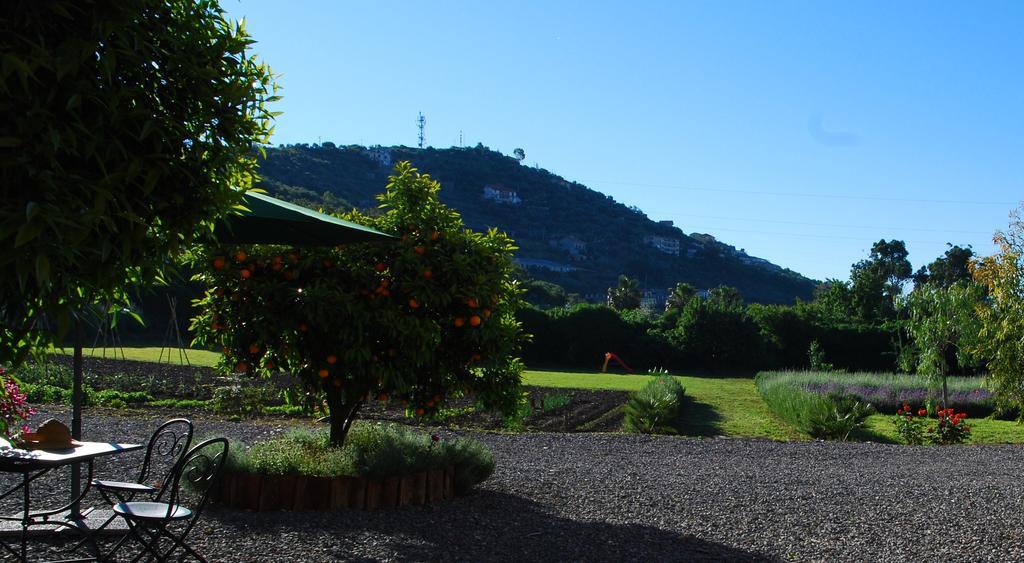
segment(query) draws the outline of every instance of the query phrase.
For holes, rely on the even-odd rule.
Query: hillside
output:
[[[768,303],[791,303],[797,298],[810,299],[816,282],[797,273],[748,255],[706,234],[686,233],[674,226],[650,220],[641,210],[627,207],[608,196],[544,170],[525,166],[515,159],[479,145],[475,148],[421,149],[398,147],[368,149],[360,146],[335,147],[331,142],[320,145],[294,145],[267,149],[267,159],[261,164],[262,186],[273,195],[324,209],[376,208],[374,196],[383,190],[393,163],[406,159],[442,183],[441,199],[461,213],[467,226],[476,229],[495,227],[510,234],[520,247],[516,257],[533,278],[555,283],[592,301],[603,301],[606,290],[622,273],[639,280],[655,299],[663,300],[667,288],[682,280],[704,290],[724,283],[739,288],[747,300]]]

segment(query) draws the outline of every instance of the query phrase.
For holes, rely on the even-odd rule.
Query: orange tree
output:
[[[222,369],[260,377],[282,369],[295,373],[310,396],[323,397],[331,416],[331,443],[340,447],[361,406],[368,400],[400,401],[411,415],[431,416],[451,398],[471,392],[483,406],[509,412],[517,406],[522,365],[517,357],[522,334],[513,314],[519,300],[519,289],[513,277],[512,240],[495,230],[480,234],[464,228],[459,214],[439,202],[440,184],[405,163],[400,163],[380,200],[383,213],[375,218],[354,212],[346,218],[398,236],[395,242],[295,249],[267,246],[206,248],[195,258],[204,271],[196,276],[210,288],[197,304],[201,314],[192,321],[198,343],[223,349]]]

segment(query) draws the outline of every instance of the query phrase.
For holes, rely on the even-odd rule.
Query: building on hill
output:
[[[571,265],[549,260],[540,259],[516,258],[515,261],[521,266],[528,269],[539,269],[557,272],[571,272],[577,270],[577,268]]]
[[[483,191],[483,197],[497,202],[514,205],[518,205],[522,201],[516,191],[508,189],[499,184],[489,184],[484,186]]]
[[[676,238],[660,236],[661,235],[649,235],[644,237],[644,243],[649,245],[660,251],[670,255],[679,256],[680,252],[680,240]]]
[[[571,235],[549,241],[549,244],[554,247],[567,251],[573,258],[581,258],[585,255],[587,248],[587,243],[584,241],[574,236]]]
[[[365,151],[366,156],[375,161],[380,167],[390,168],[393,162],[390,148],[382,147],[378,145],[370,148]]]
[[[647,289],[643,291],[640,303],[641,303],[641,308],[657,311],[663,310],[668,297],[668,290]]]

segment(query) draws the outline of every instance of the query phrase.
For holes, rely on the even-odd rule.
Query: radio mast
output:
[[[424,146],[424,142],[425,138],[424,134],[425,122],[425,118],[421,111],[418,116],[417,125],[418,123],[418,145],[421,150]]]

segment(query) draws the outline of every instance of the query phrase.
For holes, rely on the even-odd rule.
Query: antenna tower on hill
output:
[[[418,136],[418,145],[421,150],[424,146],[424,143],[425,137],[424,137],[425,119],[424,115],[420,111],[417,122],[419,131]]]

